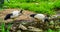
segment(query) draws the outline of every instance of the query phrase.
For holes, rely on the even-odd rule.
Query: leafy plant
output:
[[[1,27],[1,31],[4,32],[5,32],[5,23],[2,23]]]
[[[48,29],[47,32],[55,32],[51,29]]]

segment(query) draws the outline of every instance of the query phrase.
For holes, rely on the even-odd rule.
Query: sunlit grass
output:
[[[8,24],[7,31],[5,28],[5,23],[1,23],[1,32],[9,32],[10,28],[11,28],[11,24]]]
[[[22,8],[26,10],[28,10],[38,13],[45,13],[51,15],[51,14],[55,14],[55,12],[54,8],[57,8],[55,7],[60,8],[60,0],[9,0],[9,3],[5,0],[3,8]],[[7,30],[5,30],[5,23],[2,23],[1,26],[1,32],[9,32],[11,26],[10,25],[12,24],[8,24]],[[49,28],[47,28],[49,29],[45,31],[48,32],[60,32],[60,29],[53,30]],[[1,20],[0,18],[0,22],[3,22],[2,18]],[[0,12],[2,9],[2,8],[0,8]],[[39,4],[36,4],[37,3]]]
[[[0,31],[5,32],[5,31],[4,27],[5,29],[5,25],[6,24],[2,23],[1,28],[2,30]]]
[[[51,14],[49,15],[54,14],[56,13],[54,9],[55,8],[57,7],[60,8],[60,3],[59,5],[60,1],[60,0],[10,0],[9,4],[6,0],[4,4],[5,7],[3,8],[23,8],[23,9],[32,11],[38,13],[42,13]],[[28,1],[28,2],[27,3],[27,1]],[[39,4],[36,4],[37,3]]]
[[[3,23],[4,20],[0,18],[0,26],[1,32],[9,32],[11,25],[12,24],[8,24],[7,30],[5,30],[5,26],[6,26],[4,22]]]

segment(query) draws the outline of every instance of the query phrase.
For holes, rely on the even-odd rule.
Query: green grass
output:
[[[0,18],[0,28],[1,30],[0,31],[3,32],[9,32],[10,28],[11,28],[11,24],[8,24],[7,31],[5,28],[6,25],[5,24],[3,21],[4,20]]]
[[[5,32],[4,26],[6,25],[3,23],[2,22],[1,29],[2,27],[2,32]]]
[[[6,7],[4,8],[22,8],[23,9],[32,11],[38,13],[44,13],[49,14],[53,14],[56,13],[52,11],[54,11],[53,8],[54,7],[53,4],[50,4],[42,2],[43,3],[39,3],[38,5],[34,3],[20,3],[16,4],[18,3],[11,4],[13,3],[9,3],[5,4]],[[52,12],[53,13],[51,13],[51,12]]]
[[[57,7],[60,8],[60,0],[10,0],[9,3],[5,0],[4,6],[6,6],[2,8],[23,8],[23,9],[32,11],[38,13],[42,13],[45,14],[43,13],[51,15],[56,13],[54,9],[55,8]],[[39,3],[40,4],[35,4],[35,3]]]
[[[5,23],[2,23],[1,26],[1,32],[9,32],[10,28],[11,28],[11,24],[8,24],[7,31],[5,28]]]
[[[60,0],[9,0],[9,3],[5,0],[4,7],[2,7],[6,9],[7,8],[22,8],[26,10],[32,11],[38,13],[48,14],[51,15],[56,14],[55,10],[53,9],[56,8],[60,8]],[[8,24],[8,28],[7,31],[5,31],[5,27],[4,29],[5,24],[3,22],[1,25],[2,30],[0,31],[4,32],[9,32],[10,26],[10,24]],[[57,31],[50,29],[49,29],[45,32],[60,32],[60,29],[56,30]],[[39,3],[40,4],[35,4],[35,3]],[[0,21],[2,21],[1,19]],[[1,10],[1,9],[0,8],[0,10]]]

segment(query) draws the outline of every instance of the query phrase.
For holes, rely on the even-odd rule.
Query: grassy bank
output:
[[[31,11],[38,13],[48,14],[51,15],[56,14],[55,10],[56,11],[55,9],[60,9],[60,0],[8,0],[10,1],[5,0],[3,8],[6,9],[13,8],[17,8],[15,9],[20,8]],[[1,32],[9,32],[10,26],[9,28],[10,24],[8,24],[8,28],[9,29],[5,30],[5,24],[3,22],[0,26],[2,26],[0,28],[2,29]],[[45,31],[48,32],[60,32],[60,29],[52,30],[54,29],[49,29]],[[1,19],[0,21],[2,21]]]
[[[60,0],[9,0],[9,2],[5,1],[4,6],[4,8],[21,8],[27,10],[34,11],[32,12],[42,13],[51,14],[55,14],[55,10],[53,9],[58,8],[60,8],[60,3],[59,5],[60,1]]]

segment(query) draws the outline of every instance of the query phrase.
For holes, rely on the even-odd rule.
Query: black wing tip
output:
[[[33,17],[37,14],[31,14],[30,17]]]
[[[7,20],[5,17],[4,20]]]
[[[6,17],[3,19],[6,20],[10,18]]]
[[[10,16],[13,14],[7,14],[4,19],[5,20],[10,19]]]

